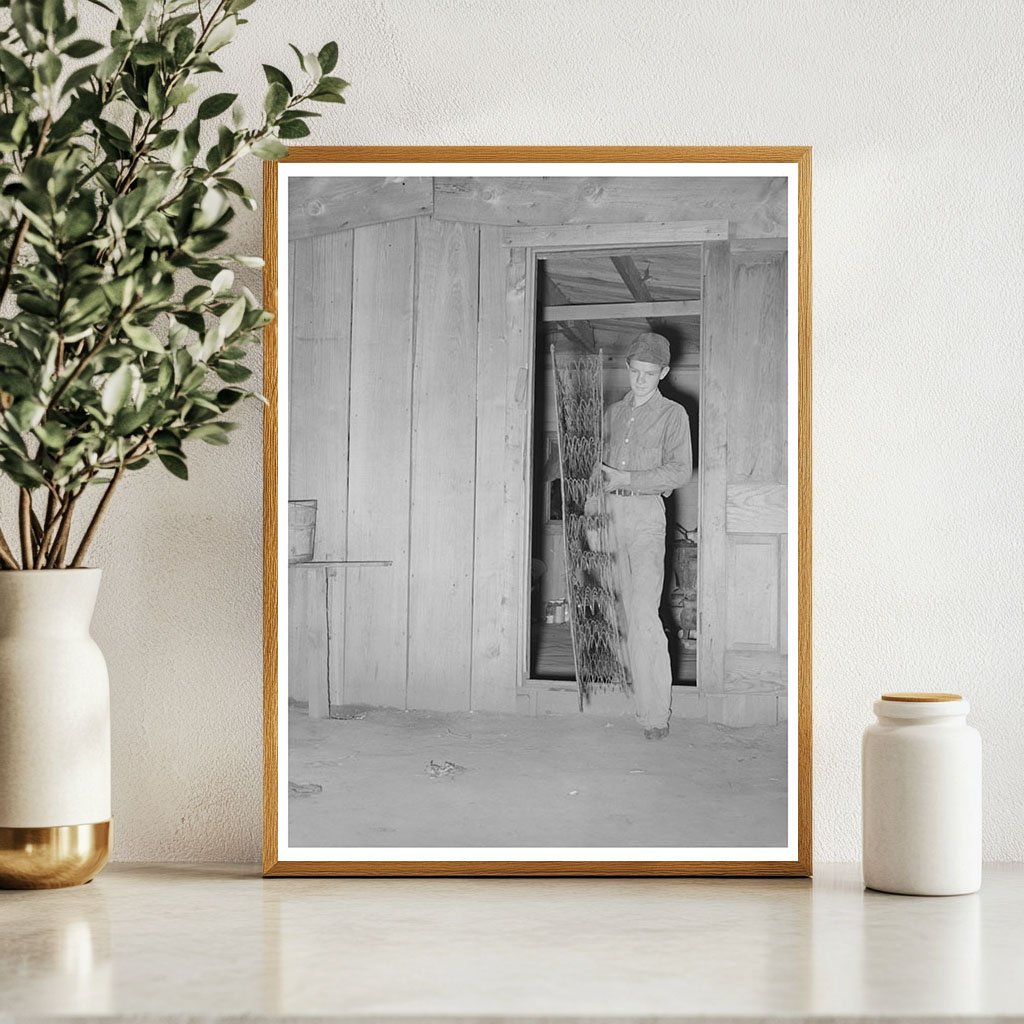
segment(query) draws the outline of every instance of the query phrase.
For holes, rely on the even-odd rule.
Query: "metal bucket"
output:
[[[288,505],[288,558],[289,564],[312,561],[314,548],[317,505],[316,499],[305,499],[303,500],[289,500]]]

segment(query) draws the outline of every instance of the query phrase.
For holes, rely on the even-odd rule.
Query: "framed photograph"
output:
[[[811,157],[809,148],[295,148],[265,171],[265,305],[276,317],[265,333],[265,875],[719,875],[808,876],[811,871]]]

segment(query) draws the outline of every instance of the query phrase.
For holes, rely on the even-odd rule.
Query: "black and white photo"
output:
[[[799,424],[809,427],[809,255],[801,205],[809,151],[779,149],[777,159],[702,156],[594,162],[594,158],[459,162],[441,155],[304,157],[299,147],[273,169],[277,221],[267,228],[277,254],[276,394],[268,395],[277,428],[268,479],[268,584],[276,598],[277,648],[267,652],[274,763],[268,873],[326,873],[809,873],[809,662],[809,593],[809,469]]]

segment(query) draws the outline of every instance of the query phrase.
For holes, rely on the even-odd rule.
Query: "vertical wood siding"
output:
[[[415,352],[412,400],[412,464],[409,563],[409,651],[407,707],[457,711],[470,709],[476,448],[478,276],[479,264],[479,229],[474,225],[417,219],[416,250]]]
[[[413,299],[415,220],[407,219],[355,229],[352,312],[352,348],[350,377],[348,558],[354,560],[391,560],[393,565],[368,567],[347,572],[345,621],[344,702],[405,707],[408,652],[408,614],[410,454],[413,350]]]
[[[479,312],[477,341],[476,484],[474,546],[471,705],[474,710],[511,711],[515,703],[518,616],[507,552],[515,539],[508,534],[506,487],[513,472],[507,422],[509,411],[507,392],[510,376],[515,377],[514,356],[508,330],[508,300],[509,250],[501,246],[499,227],[480,228]]]

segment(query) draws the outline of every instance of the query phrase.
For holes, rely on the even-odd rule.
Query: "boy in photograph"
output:
[[[659,384],[669,372],[670,348],[667,339],[655,333],[640,333],[631,343],[626,354],[630,391],[604,414],[604,460],[600,466],[610,520],[609,534],[616,563],[625,628],[628,663],[637,717],[649,741],[668,736],[672,677],[666,634],[659,613],[663,590],[666,541],[665,498],[689,479],[693,470],[689,420],[682,406],[660,394]]]

